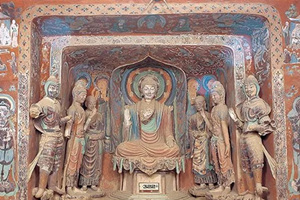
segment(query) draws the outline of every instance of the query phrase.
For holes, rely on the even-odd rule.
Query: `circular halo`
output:
[[[156,96],[156,100],[160,102],[164,102],[169,98],[172,87],[172,83],[170,75],[164,70],[160,68],[151,67],[147,67],[145,68],[138,68],[134,70],[131,71],[128,75],[128,76],[122,78],[126,78],[126,94],[130,100],[136,103],[136,102],[142,99],[142,96],[139,90],[139,83],[141,79],[145,76],[149,74],[153,75],[158,79],[159,83],[159,88]]]
[[[89,89],[90,88],[92,83],[92,79],[89,73],[85,72],[79,72],[81,73],[77,74],[75,81],[75,82],[82,78],[86,79],[87,80],[86,89]]]
[[[0,106],[2,102],[3,103],[9,103],[11,113],[12,112],[14,112],[16,107],[14,99],[9,95],[5,94],[0,94]]]
[[[94,87],[98,89],[97,82],[102,79],[108,80],[107,81],[109,87],[109,77],[106,75],[102,75],[104,74],[100,75],[97,75],[94,79],[93,83]]]
[[[145,71],[147,72],[142,72],[136,75],[136,76],[132,85],[133,89],[133,90],[135,93],[139,98],[142,98],[142,94],[140,93],[139,86],[140,80],[145,76],[150,74],[155,76],[158,80],[159,84],[159,86],[157,94],[156,99],[158,99],[162,96],[165,89],[165,82],[163,78],[159,73],[155,72],[149,72]]]
[[[213,75],[205,75],[204,77],[203,75],[202,81],[202,85],[204,89],[208,92],[210,92],[210,89],[212,88],[209,88],[208,83],[210,80],[216,81],[217,80],[215,76]]]

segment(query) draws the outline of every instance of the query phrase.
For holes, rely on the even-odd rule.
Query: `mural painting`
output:
[[[287,17],[288,21],[286,21],[284,27],[282,28],[286,49],[284,50],[285,58],[284,62],[287,63],[299,63],[300,61],[299,48],[300,50],[300,14],[298,14],[298,10],[300,10],[294,5],[296,4],[291,4],[289,8],[285,13],[286,17]]]
[[[49,199],[54,195],[70,198],[99,198],[112,188],[128,191],[128,180],[136,176],[135,185],[150,177],[144,174],[155,174],[155,182],[163,183],[164,177],[160,163],[170,168],[164,172],[167,183],[172,183],[172,192],[181,189],[186,192],[194,183],[199,184],[193,189],[212,199],[228,199],[229,185],[234,182],[233,190],[236,199],[243,191],[237,153],[247,148],[253,149],[251,145],[239,146],[239,133],[231,121],[221,133],[227,132],[231,142],[222,144],[214,131],[209,129],[211,114],[216,121],[215,126],[229,117],[216,108],[220,102],[214,100],[211,91],[218,81],[222,84],[227,95],[225,104],[230,108],[247,101],[242,91],[243,82],[250,73],[255,76],[261,90],[260,98],[272,107],[270,119],[274,119],[277,128],[262,141],[279,164],[276,180],[270,177],[270,166],[265,164],[263,178],[268,177],[269,183],[261,183],[255,179],[256,186],[251,194],[260,199],[267,194],[265,186],[269,189],[269,199],[297,198],[299,188],[297,155],[297,119],[298,86],[293,82],[283,82],[297,75],[298,49],[297,39],[298,23],[297,4],[290,7],[287,13],[289,22],[282,28],[286,45],[285,58],[289,66],[284,66],[286,71],[283,80],[281,71],[282,53],[280,15],[284,15],[279,7],[262,4],[227,4],[218,3],[206,4],[164,4],[156,1],[148,13],[143,13],[148,6],[143,4],[79,5],[42,5],[29,7],[22,15],[22,25],[18,17],[19,10],[14,8],[14,3],[2,4],[0,61],[1,91],[16,101],[17,108],[5,120],[13,121],[12,126],[6,128],[11,135],[15,132],[16,147],[8,149],[8,158],[20,166],[12,177],[13,165],[4,166],[8,189],[0,194],[17,199],[30,199],[33,195],[38,198]],[[201,182],[198,175],[203,173],[197,164],[192,166],[191,155],[195,161],[208,156],[198,152],[211,146],[214,154],[214,162],[207,162],[208,166],[201,169],[212,170],[223,157],[216,152],[224,147],[226,156],[231,151],[231,157],[224,160],[233,166],[226,177],[216,169],[218,181],[212,176],[209,182]],[[40,113],[29,117],[30,106],[49,96],[48,82],[50,75],[54,75],[63,94],[50,98],[49,108],[54,101],[55,109],[37,109]],[[26,179],[28,162],[33,160],[37,152],[37,166],[28,185]],[[159,136],[159,142],[154,144],[152,149],[133,150],[148,142],[150,135]],[[150,171],[148,156],[159,146],[152,164],[157,167]],[[40,119],[45,122],[42,129],[34,129],[31,123]],[[250,155],[242,155],[243,165],[253,164]],[[170,150],[167,158],[161,162],[159,154],[166,149]],[[188,134],[190,122],[198,132],[192,136]],[[51,140],[48,133],[54,124],[56,138]],[[47,152],[54,156],[54,161],[43,160]],[[166,137],[162,136],[160,129],[172,129]],[[174,192],[173,200],[188,197]],[[28,151],[28,146],[39,145],[39,149]],[[128,199],[124,193],[117,193],[119,199]],[[163,192],[171,189],[159,187],[155,191]],[[203,194],[203,188],[212,191],[210,195]],[[199,140],[198,135],[204,133],[206,140]],[[134,195],[150,190],[136,190]],[[216,189],[210,183],[217,183],[221,186]],[[59,176],[57,181],[51,182],[51,177]],[[207,141],[206,145],[200,146],[201,141]],[[67,133],[65,138],[58,132]],[[168,12],[161,8],[167,5]],[[48,139],[39,140],[39,135]],[[141,132],[131,129],[139,127]],[[200,193],[191,192],[195,197]],[[134,155],[142,152],[141,157]],[[286,146],[292,151],[286,152]],[[288,129],[285,133],[285,122]],[[270,184],[277,186],[271,189]]]
[[[6,94],[0,93],[0,114],[1,122],[0,126],[1,136],[1,145],[0,152],[1,162],[0,166],[1,172],[0,185],[1,189],[0,192],[0,196],[11,196],[15,195],[18,189],[16,178],[16,163],[15,159],[16,149],[16,137],[15,118],[14,120],[16,106],[15,102],[11,96]]]
[[[299,164],[299,140],[298,142],[299,134],[299,90],[298,92],[299,84],[294,81],[300,74],[300,65],[285,65],[285,75],[286,83],[285,90],[287,110],[286,112],[287,120],[287,135],[289,150],[289,156],[294,159],[289,160],[289,181],[288,185],[289,191],[291,198],[295,197],[300,194],[299,191],[299,169],[300,171]]]
[[[1,157],[0,166],[0,198],[3,196],[8,199],[15,199],[19,191],[18,180],[18,156],[19,154],[17,146],[18,142],[17,137],[18,133],[17,118],[17,100],[18,90],[17,92],[18,76],[17,65],[18,46],[19,26],[16,20],[19,20],[20,9],[15,9],[14,3],[10,2],[11,3],[1,3],[0,6],[0,78],[1,76],[0,85],[0,113],[1,123],[0,127],[1,131],[0,159]]]

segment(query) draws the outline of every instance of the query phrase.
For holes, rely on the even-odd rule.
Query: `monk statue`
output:
[[[212,130],[212,125],[210,121],[211,120],[210,113],[205,111],[206,107],[206,102],[204,96],[196,96],[194,100],[194,104],[196,108],[197,112],[189,118],[189,132],[191,140],[192,156],[191,156],[193,160],[192,164],[192,168],[194,175],[194,179],[195,185],[188,191],[194,196],[204,196],[208,189],[213,189],[214,185],[217,181],[217,177],[214,171],[213,166],[211,162],[209,147],[211,135],[210,130]]]
[[[170,158],[179,157],[179,148],[174,138],[173,131],[172,113],[171,115],[172,108],[165,105],[159,102],[155,99],[158,91],[159,85],[158,79],[153,75],[148,74],[142,78],[139,83],[139,90],[142,95],[142,99],[135,104],[125,107],[123,127],[123,142],[117,146],[115,154],[116,156],[128,158],[140,158],[143,160],[143,164],[147,167],[151,167],[158,157]]]
[[[94,191],[102,192],[98,187],[100,179],[102,172],[102,163],[104,147],[104,143],[105,131],[101,127],[101,114],[97,111],[96,104],[97,102],[95,96],[88,96],[85,101],[85,105],[87,109],[85,112],[87,120],[84,127],[84,131],[86,131],[85,138],[86,143],[85,148],[86,146],[80,171],[79,185],[82,185],[82,190],[86,191],[90,187]]]
[[[65,160],[64,178],[63,187],[67,186],[67,193],[71,196],[77,193],[82,193],[82,190],[78,189],[79,171],[81,166],[84,153],[85,149],[85,140],[84,136],[85,132],[84,128],[86,120],[86,115],[82,105],[85,101],[87,92],[85,87],[81,84],[76,83],[72,91],[73,101],[72,105],[69,108],[67,112],[74,120],[68,122],[65,129],[65,137],[69,138],[67,146],[66,161]]]
[[[211,95],[214,106],[211,111],[212,127],[212,135],[211,142],[210,147],[211,145],[211,151],[212,161],[216,173],[218,178],[218,187],[215,189],[209,191],[209,194],[213,195],[214,197],[219,196],[223,196],[229,194],[231,190],[231,184],[235,182],[233,166],[231,158],[230,145],[230,141],[228,129],[228,124],[229,118],[227,105],[225,103],[225,90],[223,86],[219,81],[216,81],[212,84]]]
[[[267,188],[262,187],[262,169],[264,165],[264,154],[265,154],[270,165],[273,174],[275,171],[276,164],[267,151],[262,143],[261,137],[269,134],[275,130],[275,127],[273,126],[273,122],[269,117],[271,110],[270,106],[262,99],[258,96],[260,89],[257,79],[253,75],[249,75],[246,79],[243,86],[243,91],[246,96],[246,100],[242,103],[236,107],[236,114],[233,109],[229,109],[229,114],[233,120],[241,130],[240,142],[241,154],[241,164],[242,170],[248,175],[246,176],[248,184],[254,183],[255,187],[255,194],[252,194],[256,196],[255,199],[262,198],[263,191],[267,189]],[[254,192],[249,191],[249,195]]]
[[[45,190],[48,184],[48,189],[63,195],[64,191],[60,189],[56,186],[57,180],[57,173],[60,167],[62,160],[64,140],[62,131],[61,130],[61,124],[71,121],[72,117],[69,115],[65,117],[61,118],[61,107],[60,103],[57,99],[59,92],[59,85],[58,81],[55,77],[51,76],[46,80],[45,86],[45,95],[40,101],[36,103],[31,105],[30,110],[30,115],[34,120],[34,126],[42,135],[39,144],[39,150],[37,155],[29,166],[28,181],[34,169],[37,164],[39,167],[39,184],[38,188],[34,188],[33,195],[37,198],[41,198],[44,194]]]

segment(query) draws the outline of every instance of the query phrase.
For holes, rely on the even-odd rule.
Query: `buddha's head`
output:
[[[225,90],[223,86],[219,81],[215,81],[212,85],[211,94],[212,99],[214,104],[217,105],[221,103],[225,104]]]
[[[153,75],[149,75],[151,74],[145,76],[140,80],[139,85],[139,89],[142,96],[145,100],[151,100],[155,98],[156,97],[159,86],[159,83],[157,78]]]
[[[45,88],[44,86],[46,96],[53,99],[53,98],[57,98],[59,94],[59,83],[56,77],[52,76],[50,76],[47,80],[45,84]]]
[[[201,110],[205,110],[206,106],[206,102],[204,97],[202,96],[196,96],[194,103],[195,102],[194,104],[198,112],[203,111]]]
[[[248,98],[252,98],[256,96],[258,96],[258,95],[260,88],[260,87],[257,80],[253,75],[249,75],[245,80],[243,87],[243,90],[245,94]]]
[[[76,83],[72,91],[73,100],[76,102],[77,102],[81,104],[85,101],[87,93],[86,88],[79,84],[76,85]]]

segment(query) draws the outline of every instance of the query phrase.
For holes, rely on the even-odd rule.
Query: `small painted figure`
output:
[[[14,166],[14,148],[16,147],[15,138],[14,140],[15,129],[13,123],[10,119],[14,113],[12,107],[14,106],[3,98],[0,97],[0,196],[4,195],[4,196],[8,195],[11,196],[13,191],[15,191],[16,186]]]
[[[300,48],[300,24],[296,24],[294,29],[293,30],[291,34],[291,45],[295,47],[296,49]]]
[[[159,15],[148,15],[146,16],[145,16],[139,19],[137,23],[138,28],[144,27],[142,26],[145,24],[147,25],[145,26],[149,29],[153,29],[158,26],[155,25],[158,24],[163,28],[166,24],[166,20],[163,16]]]
[[[17,42],[18,38],[18,29],[19,29],[18,25],[17,25],[15,20],[12,20],[12,23],[10,27],[10,33],[11,43],[12,47],[17,47],[18,45],[18,40]]]
[[[249,184],[254,183],[256,189],[255,194],[259,198],[261,198],[264,190],[268,189],[263,187],[262,186],[262,169],[264,165],[264,153],[266,156],[269,163],[273,174],[275,171],[275,162],[268,153],[262,143],[261,137],[266,135],[272,133],[275,129],[273,122],[269,117],[271,110],[270,106],[262,99],[258,96],[260,88],[257,79],[253,75],[249,75],[246,79],[243,86],[243,90],[245,94],[247,99],[243,103],[238,105],[236,109],[236,115],[232,108],[229,111],[230,116],[237,125],[243,131],[240,137],[241,159],[242,170],[249,176]],[[253,191],[249,191],[249,193],[253,193]]]
[[[0,58],[0,71],[4,71],[2,72],[7,71],[7,67],[5,63],[3,63],[3,62]]]
[[[175,140],[173,133],[171,110],[172,109],[159,102],[155,99],[159,85],[157,78],[153,75],[148,74],[142,78],[139,84],[140,91],[143,97],[140,101],[133,105],[127,106],[124,112],[123,134],[124,142],[118,145],[115,153],[117,156],[130,158],[141,157],[145,160],[145,165],[153,163],[153,159],[160,157],[173,158],[179,156],[179,148]]]
[[[5,24],[6,23],[1,23],[0,28],[0,45],[5,46],[10,45],[11,43],[11,39],[8,28],[7,27]]]
[[[71,116],[61,117],[61,107],[60,103],[57,99],[59,92],[59,85],[58,81],[55,77],[51,76],[47,79],[45,86],[45,96],[37,103],[31,105],[30,110],[30,115],[34,120],[34,125],[36,129],[42,134],[39,144],[39,150],[37,155],[30,165],[29,167],[28,180],[30,179],[32,171],[33,171],[36,165],[39,166],[39,184],[38,188],[34,188],[33,195],[37,198],[41,198],[44,194],[45,190],[48,184],[48,189],[52,190],[60,194],[64,194],[64,190],[59,189],[56,185],[57,179],[57,174],[62,160],[64,140],[60,125],[63,123],[65,123],[71,120]]]
[[[130,30],[127,25],[126,22],[126,20],[121,18],[122,19],[118,19],[117,22],[114,23],[113,26],[110,30],[112,32],[116,32],[121,33],[130,32]]]
[[[79,172],[82,162],[83,157],[85,150],[85,142],[84,133],[85,135],[84,127],[86,120],[86,115],[84,110],[82,106],[86,98],[87,92],[85,86],[81,84],[76,82],[74,87],[72,91],[73,101],[67,112],[69,116],[70,114],[74,120],[68,122],[66,126],[65,133],[65,137],[69,138],[67,146],[67,151],[65,164],[64,177],[63,187],[67,185],[67,193],[71,196],[75,195],[78,193],[82,193],[82,190],[78,189]]]
[[[86,146],[80,171],[79,185],[82,185],[82,190],[86,191],[90,185],[92,190],[96,191],[100,191],[98,187],[100,179],[102,172],[102,166],[104,139],[105,131],[100,127],[101,119],[101,115],[97,111],[96,104],[97,102],[95,96],[88,96],[85,103],[87,110],[85,111],[87,119],[84,128],[85,132],[86,130],[85,139],[86,143],[85,148]]]
[[[191,140],[192,153],[192,157],[193,161],[192,164],[192,168],[194,175],[195,186],[189,189],[189,192],[194,196],[205,196],[206,189],[208,183],[209,189],[213,189],[214,185],[217,181],[217,177],[214,171],[213,166],[211,163],[211,158],[209,148],[210,139],[211,135],[210,130],[212,130],[212,125],[210,121],[210,113],[205,111],[206,107],[205,98],[202,96],[197,96],[195,99],[195,106],[197,111],[189,120],[189,132]]]
[[[235,182],[233,166],[231,158],[230,145],[230,139],[228,129],[228,123],[229,119],[227,106],[225,103],[225,90],[223,86],[219,81],[216,81],[212,84],[211,95],[214,106],[211,112],[212,124],[212,128],[211,149],[212,161],[216,173],[218,178],[218,187],[215,189],[208,192],[214,196],[223,196],[228,194],[231,190],[230,185]]]
[[[189,19],[185,17],[181,17],[178,21],[177,25],[171,30],[174,32],[189,32],[193,30],[190,28]]]
[[[8,60],[8,64],[9,63],[15,77],[17,75],[18,71],[17,66],[16,57],[14,52],[11,52],[11,58],[12,59]]]
[[[298,195],[300,194],[300,96],[299,96],[294,99],[292,110],[290,110],[287,116],[291,124],[293,135],[292,145],[293,145],[293,161],[292,171],[289,183],[289,191],[291,194]],[[295,167],[294,165],[298,166],[297,167],[297,172],[296,174],[295,171]],[[297,177],[296,176],[297,173]]]

